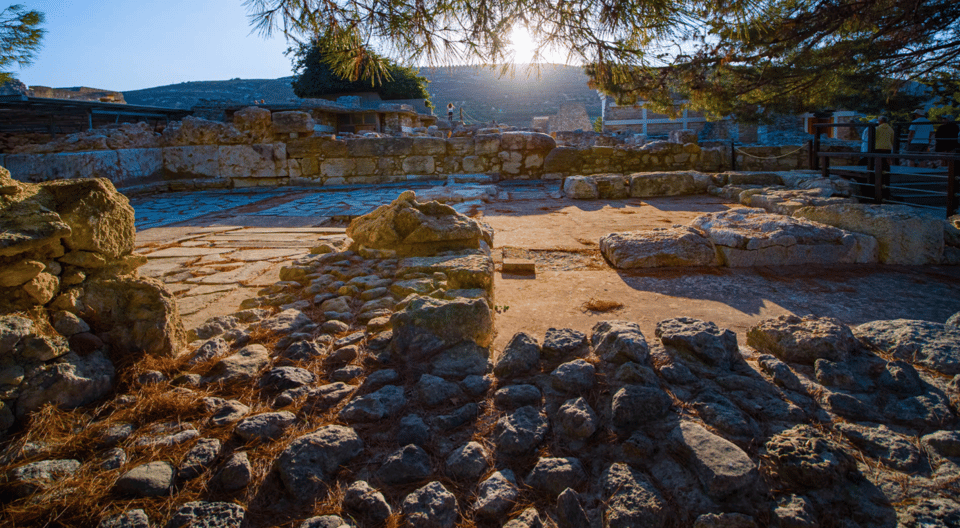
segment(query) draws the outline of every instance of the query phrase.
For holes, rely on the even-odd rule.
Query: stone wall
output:
[[[236,113],[233,124],[217,123],[194,118],[171,124],[161,135],[139,125],[124,125],[119,129],[87,132],[63,138],[51,144],[31,147],[20,153],[0,155],[0,165],[7,167],[17,180],[31,182],[104,176],[120,188],[154,182],[187,180],[207,186],[237,187],[261,185],[302,184],[324,185],[369,184],[440,178],[450,174],[482,175],[494,179],[559,179],[569,175],[690,170],[717,172],[732,169],[730,146],[702,147],[694,143],[655,141],[641,145],[619,144],[614,141],[584,141],[558,147],[555,138],[542,133],[488,129],[447,138],[422,133],[404,137],[339,137],[312,134],[316,121],[305,112],[274,112],[254,108]],[[736,169],[757,171],[808,169],[808,150],[803,144],[771,147],[737,147]],[[395,123],[394,126],[408,126],[412,123]]]

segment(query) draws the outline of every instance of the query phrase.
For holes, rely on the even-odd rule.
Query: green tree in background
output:
[[[8,69],[13,63],[21,67],[32,64],[41,46],[41,41],[46,31],[39,27],[45,22],[43,13],[33,10],[28,11],[22,5],[13,4],[0,12],[0,84],[13,79],[12,73]]]
[[[302,98],[312,98],[335,94],[375,91],[385,100],[400,99],[427,99],[427,106],[432,107],[426,87],[430,80],[419,75],[417,70],[399,65],[372,52],[354,47],[354,54],[339,54],[330,52],[322,39],[317,39],[308,44],[302,44],[293,51],[294,78],[292,86],[296,95]],[[369,67],[374,71],[375,75],[367,79],[361,79],[357,72]],[[352,81],[349,75],[344,76],[337,73],[338,67],[341,71],[346,67],[354,73]]]
[[[593,129],[595,132],[602,133],[603,131],[603,120],[602,116],[598,117],[597,117],[593,124]]]
[[[541,50],[568,49],[570,61],[584,64],[596,87],[624,103],[646,100],[655,108],[675,114],[683,107],[704,111],[711,117],[734,115],[742,119],[755,119],[776,113],[793,113],[837,106],[840,99],[856,100],[865,88],[879,83],[884,98],[893,96],[907,81],[924,79],[950,68],[960,60],[960,3],[955,0],[565,0],[487,0],[480,2],[369,0],[334,2],[323,0],[245,0],[253,23],[265,34],[278,30],[293,38],[331,32],[334,41],[356,40],[362,49],[383,48],[390,57],[415,64],[501,64],[510,60],[509,34],[515,25],[530,28]],[[350,78],[375,78],[377,61],[340,61],[339,73]],[[357,48],[341,47],[335,54],[364,55]]]

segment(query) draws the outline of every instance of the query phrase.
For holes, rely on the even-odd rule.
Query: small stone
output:
[[[157,461],[143,464],[134,468],[123,475],[116,482],[114,488],[119,494],[137,497],[150,497],[168,495],[173,484],[174,474],[174,469],[169,463]]]
[[[595,367],[591,364],[581,359],[577,359],[560,365],[551,374],[551,379],[553,387],[562,391],[581,394],[593,388],[595,381]]]
[[[492,384],[492,380],[489,376],[471,375],[463,379],[460,384],[466,393],[475,397],[480,397],[486,394]]]
[[[255,378],[259,371],[270,363],[270,353],[263,345],[253,344],[243,348],[236,353],[221,360],[215,364],[208,375],[209,383],[225,383],[249,381]]]
[[[99,467],[104,470],[111,470],[118,469],[128,462],[126,452],[121,448],[115,447],[108,450],[104,453]]]
[[[501,519],[512,508],[519,493],[513,472],[509,470],[502,470],[496,472],[487,479],[480,483],[474,508],[477,515],[489,519]]]
[[[329,334],[339,334],[348,331],[350,327],[349,324],[345,323],[341,321],[334,320],[330,320],[323,323],[320,328],[322,332]]]
[[[558,528],[590,528],[590,523],[588,517],[584,511],[578,495],[572,488],[566,488],[558,497],[556,502],[557,520]]]
[[[386,521],[392,513],[392,509],[382,493],[378,491],[364,481],[360,480],[355,482],[348,487],[344,495],[343,504],[345,508],[357,514],[362,518],[374,523],[382,523]]]
[[[611,408],[612,420],[614,427],[622,431],[627,431],[660,419],[668,413],[673,402],[663,390],[656,388],[628,385],[618,390],[614,395],[611,401]]]
[[[510,455],[518,455],[530,453],[543,442],[548,429],[547,419],[534,407],[526,406],[520,408],[513,412],[504,416],[497,422],[496,433],[496,442],[499,452]]]
[[[421,446],[426,445],[430,437],[430,429],[420,416],[415,414],[405,416],[401,418],[397,433],[397,442],[401,445],[408,445],[412,444]]]
[[[314,499],[325,484],[342,466],[350,462],[364,450],[364,443],[352,428],[335,425],[328,425],[293,440],[277,459],[275,465],[286,490],[300,502]]]
[[[456,403],[464,399],[464,395],[459,386],[455,383],[449,382],[439,377],[428,374],[423,374],[416,385],[416,389],[421,403],[428,407],[432,407],[444,404]]]
[[[245,511],[243,507],[234,503],[197,501],[184,504],[169,521],[166,528],[240,528],[243,524],[245,517]]]
[[[372,393],[354,399],[341,410],[339,414],[340,418],[350,423],[359,422],[374,422],[397,414],[406,404],[403,388],[391,385],[387,385]]]
[[[249,484],[252,479],[253,470],[246,452],[234,452],[224,463],[218,472],[211,481],[212,486],[229,492],[239,490],[244,488]]]
[[[331,365],[338,366],[344,366],[356,360],[359,356],[359,351],[358,347],[351,345],[334,350],[327,358],[327,362]]]
[[[541,392],[536,386],[528,384],[523,384],[519,385],[512,385],[506,386],[497,390],[494,395],[494,402],[498,407],[506,409],[514,409],[525,406],[532,406],[539,407],[541,402]]]
[[[347,382],[358,378],[363,375],[364,371],[362,367],[354,365],[348,365],[348,366],[337,369],[330,376],[333,381]]]
[[[210,424],[214,426],[221,426],[230,424],[241,420],[251,410],[247,406],[236,400],[229,400],[216,407],[214,413],[210,419]]]
[[[590,437],[597,430],[599,423],[598,417],[595,412],[584,399],[582,397],[566,401],[560,408],[557,414],[557,420],[559,424],[560,431],[568,437],[575,439],[584,439]]]
[[[51,314],[51,323],[56,331],[65,337],[69,337],[79,333],[87,332],[91,331],[89,325],[73,313],[65,311],[57,311]]]
[[[301,340],[291,343],[279,356],[285,360],[294,362],[307,361],[326,355],[327,345],[319,341]]]
[[[402,510],[411,528],[452,528],[457,522],[458,506],[455,496],[446,489],[440,482],[434,481],[416,490],[405,497],[402,506]]]
[[[390,455],[378,471],[377,476],[380,480],[389,485],[409,484],[425,478],[432,474],[429,456],[421,447],[412,444],[404,447]]]
[[[7,480],[14,494],[20,497],[25,497],[41,491],[55,484],[60,480],[73,474],[80,468],[80,462],[72,459],[65,459],[61,460],[45,460],[26,464],[11,470],[8,474]]]
[[[540,359],[540,346],[533,337],[521,332],[514,336],[500,355],[494,368],[494,372],[498,377],[505,378],[518,376],[529,373],[538,367]]]
[[[587,356],[590,351],[590,345],[585,334],[576,330],[551,328],[547,330],[542,348],[542,352],[543,356],[549,359],[564,361],[576,358],[581,358]]]
[[[621,364],[627,361],[631,361],[644,365],[649,364],[649,347],[638,325],[634,323],[621,321],[603,321],[594,325],[590,340],[595,352],[603,361],[616,364]]]
[[[557,458],[541,457],[526,479],[526,483],[535,489],[553,495],[559,495],[562,491],[570,486],[578,486],[586,480],[586,474],[582,465],[578,459],[573,457]]]
[[[207,468],[213,465],[220,454],[222,447],[221,441],[214,438],[201,438],[184,456],[178,471],[178,478],[182,480],[189,480],[197,477]]]
[[[286,429],[293,425],[296,421],[296,415],[288,411],[282,411],[278,412],[271,412],[254,415],[244,419],[235,427],[235,433],[247,442],[254,441],[263,442],[276,439],[280,437]]]
[[[262,376],[259,383],[260,387],[269,389],[277,392],[313,383],[316,379],[315,375],[306,369],[286,366],[288,367],[279,367],[272,369]]]
[[[205,362],[224,355],[230,350],[229,344],[221,337],[216,337],[206,341],[198,347],[191,358],[188,362],[189,365],[194,365]]]
[[[150,528],[149,518],[142,509],[129,510],[119,515],[113,517],[105,518],[98,524],[98,528]]]
[[[477,479],[484,474],[489,466],[489,462],[487,458],[487,454],[483,447],[477,442],[472,441],[453,451],[447,458],[445,464],[446,473],[452,478],[460,480],[473,480]]]

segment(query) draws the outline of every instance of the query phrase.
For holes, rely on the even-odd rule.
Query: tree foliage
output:
[[[324,47],[324,40],[318,39],[308,44],[302,44],[292,50],[295,75],[292,84],[295,93],[298,97],[307,98],[336,94],[375,91],[385,100],[398,99],[429,99],[430,95],[425,88],[429,80],[419,75],[417,70],[399,65],[368,50],[363,50],[355,46],[353,54],[339,54]],[[366,79],[360,78],[359,72],[367,68],[373,69],[375,75]],[[351,68],[352,75],[343,76],[337,73],[346,67]]]
[[[502,63],[510,60],[508,35],[516,24],[531,29],[540,46],[536,54],[549,49],[569,50],[569,61],[584,64],[594,86],[626,103],[644,99],[656,110],[677,113],[676,101],[714,117],[733,115],[746,120],[776,113],[791,113],[827,108],[879,94],[882,102],[894,96],[907,81],[938,75],[960,60],[960,2],[953,0],[645,0],[486,0],[475,2],[449,2],[445,0],[353,0],[344,3],[325,0],[246,0],[254,24],[264,33],[278,30],[293,38],[327,33],[332,42],[358,41],[363,49],[377,45],[399,60],[421,63]],[[375,62],[341,61],[341,74],[368,79],[376,73]]]
[[[33,10],[26,10],[23,5],[15,4],[0,11],[0,83],[12,80],[12,73],[8,71],[9,67],[15,64],[21,67],[32,64],[41,46],[41,41],[46,31],[39,27],[45,22],[43,13]]]

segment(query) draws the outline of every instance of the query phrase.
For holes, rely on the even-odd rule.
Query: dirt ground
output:
[[[742,344],[746,330],[758,321],[784,314],[831,316],[851,325],[879,319],[920,319],[941,322],[960,310],[960,268],[935,266],[915,267],[881,266],[727,268],[674,268],[622,273],[605,264],[597,246],[600,237],[613,232],[685,224],[698,215],[734,206],[713,197],[689,197],[614,201],[603,204],[562,200],[508,202],[488,206],[482,219],[495,228],[495,258],[530,258],[538,264],[534,276],[497,273],[495,287],[498,334],[493,347],[500,351],[517,331],[529,332],[541,341],[548,327],[573,328],[587,333],[598,320],[618,319],[636,322],[650,339],[659,320],[683,316],[706,320],[736,332]],[[590,310],[590,301],[609,301],[623,306],[603,312]]]

